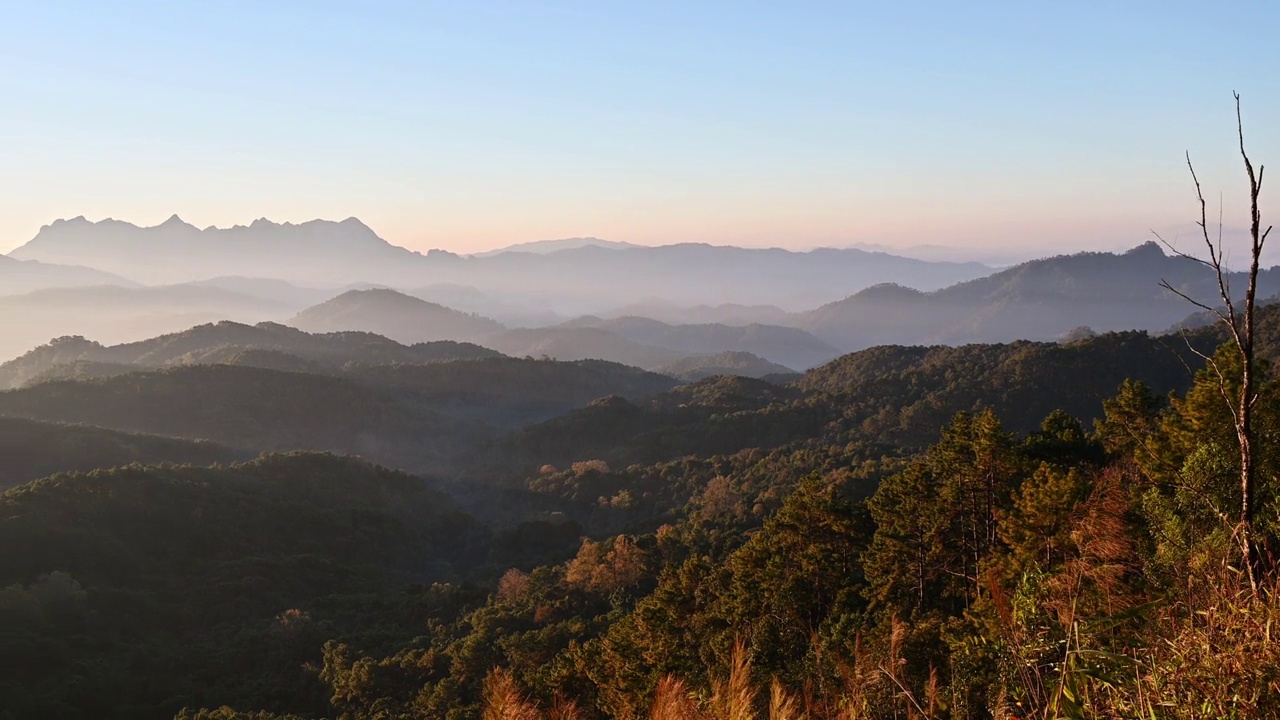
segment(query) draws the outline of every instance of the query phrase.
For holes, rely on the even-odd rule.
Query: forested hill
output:
[[[211,440],[241,451],[317,450],[353,454],[409,471],[454,474],[459,457],[503,428],[546,419],[580,407],[601,396],[616,395],[637,399],[675,386],[673,378],[603,361],[562,362],[497,358],[421,364],[355,365],[342,372],[314,374],[243,365],[180,365],[161,370],[110,372],[105,376],[50,381],[0,393],[0,416],[92,425],[123,431],[197,440]]]
[[[483,577],[491,559],[489,533],[418,480],[343,458],[295,453],[222,469],[133,467],[49,478],[0,495],[0,646],[0,714],[14,718],[168,718],[186,705],[234,704],[324,714],[329,694],[303,665],[323,663],[323,641],[336,634],[360,637],[372,648],[380,635],[361,618],[379,613],[404,623],[422,621],[461,602],[466,593],[455,589],[436,590],[430,583]]]
[[[245,324],[225,321],[197,326],[181,332],[164,335],[144,341],[107,346],[78,337],[59,338],[0,366],[0,389],[17,387],[56,371],[56,366],[80,362],[92,362],[104,366],[131,366],[137,368],[158,368],[176,365],[221,362],[244,350],[267,350],[281,352],[327,368],[337,369],[348,363],[416,363],[498,356],[497,352],[471,344],[446,341],[404,345],[382,336],[366,332],[309,333],[276,323]]]
[[[476,424],[446,417],[385,390],[369,388],[345,378],[224,365],[196,365],[82,381],[54,381],[0,394],[0,415],[52,421],[83,423],[124,431],[157,434],[190,439],[209,439],[238,449],[261,450],[312,449],[361,455],[395,467],[436,472],[446,465],[456,446],[485,431]]]
[[[184,464],[205,465],[231,462],[249,459],[249,454],[207,441],[194,441],[114,431],[92,426],[42,422],[10,417],[0,417],[0,456],[4,459],[0,466],[0,491],[59,472],[88,471],[99,468],[111,468],[135,463],[152,464]]]
[[[883,346],[850,354],[808,373],[794,383],[803,390],[831,394],[847,418],[858,418],[860,430],[882,440],[920,446],[934,441],[940,428],[957,412],[993,409],[1010,429],[1028,433],[1050,412],[1059,408],[1087,422],[1101,415],[1103,400],[1113,395],[1120,382],[1126,379],[1140,380],[1161,395],[1189,387],[1192,375],[1189,368],[1203,362],[1178,336],[1153,336],[1142,332],[1106,333],[1069,343],[1017,342],[1006,344],[919,347]],[[1203,332],[1190,340],[1199,352],[1211,352],[1220,340],[1211,333]]]
[[[530,475],[545,464],[561,468],[572,462],[601,459],[613,467],[669,461],[685,456],[729,454],[750,448],[773,448],[801,442],[872,442],[915,449],[930,445],[956,413],[994,410],[1013,432],[1032,433],[1053,410],[1064,410],[1087,423],[1101,416],[1104,403],[1126,379],[1140,380],[1160,395],[1190,387],[1194,363],[1202,362],[1181,338],[1135,332],[1105,334],[1072,343],[1019,343],[930,348],[889,346],[852,353],[807,373],[784,390],[763,381],[731,377],[709,378],[639,402],[603,401],[520,431],[495,449],[483,451],[486,466],[498,465],[517,475]],[[1219,341],[1211,332],[1203,332],[1191,340],[1199,350],[1212,351]]]
[[[665,674],[691,678],[687,695],[705,699],[738,638],[748,643],[758,668],[794,690],[819,673],[838,684],[839,666],[889,641],[894,617],[911,624],[903,682],[922,689],[933,664],[950,691],[980,682],[953,670],[961,652],[940,628],[969,638],[965,617],[1000,623],[973,599],[1034,572],[1059,572],[1096,492],[1109,492],[1104,472],[1145,473],[1133,492],[1147,492],[1184,467],[1210,489],[1229,437],[1220,396],[1195,370],[1223,339],[1212,327],[1164,337],[1137,332],[1087,334],[1072,342],[873,348],[841,357],[787,384],[727,375],[689,382],[603,361],[562,362],[503,357],[411,362],[416,348],[365,335],[312,335],[274,326],[217,325],[133,348],[120,358],[162,362],[194,352],[220,362],[141,369],[132,363],[70,366],[105,377],[40,382],[0,394],[0,426],[12,429],[15,473],[105,468],[29,482],[0,497],[0,614],[0,663],[20,669],[0,681],[0,709],[16,717],[155,718],[279,718],[480,717],[485,675],[502,666],[518,688],[544,703],[571,691],[588,719],[643,716]],[[1186,497],[1158,489],[1106,517],[1146,514],[1168,534],[1205,520]],[[294,453],[227,467],[226,463],[263,451],[331,450],[433,477],[420,480],[349,457]],[[252,344],[264,332],[310,357]],[[1258,427],[1274,427],[1277,404],[1268,399]],[[1280,313],[1268,306],[1258,327],[1273,333]],[[996,575],[975,581],[974,563],[989,563]],[[973,533],[979,503],[991,534]],[[926,573],[919,588],[899,568]],[[1144,535],[1133,546],[1164,542]]]

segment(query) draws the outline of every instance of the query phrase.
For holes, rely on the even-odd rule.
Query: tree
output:
[[[1254,326],[1256,292],[1261,253],[1272,227],[1261,230],[1261,219],[1258,201],[1262,185],[1264,166],[1255,169],[1245,147],[1239,93],[1235,95],[1239,147],[1250,186],[1250,263],[1242,306],[1238,307],[1231,291],[1229,273],[1225,266],[1221,221],[1216,243],[1210,236],[1207,224],[1207,206],[1202,189],[1188,152],[1186,159],[1196,189],[1200,210],[1198,225],[1208,253],[1208,259],[1179,251],[1157,234],[1158,238],[1176,254],[1204,265],[1215,273],[1222,306],[1213,306],[1197,300],[1175,288],[1166,279],[1160,283],[1163,287],[1212,315],[1226,329],[1234,352],[1238,354],[1241,370],[1238,388],[1233,393],[1228,379],[1213,357],[1197,351],[1217,376],[1220,392],[1231,413],[1239,451],[1240,506],[1236,533],[1241,547],[1243,563],[1256,590],[1255,572],[1258,556],[1253,536],[1256,495],[1256,477],[1253,420],[1253,411],[1259,395],[1255,387]]]

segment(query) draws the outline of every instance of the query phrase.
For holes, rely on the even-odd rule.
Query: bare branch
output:
[[[1230,325],[1234,337],[1235,333],[1234,324],[1217,308],[1208,305],[1196,300],[1185,293],[1175,288],[1166,280],[1161,280],[1160,286],[1175,294],[1195,306],[1213,314],[1217,317],[1225,324]]]
[[[1186,345],[1188,350],[1208,363],[1211,359],[1211,356],[1204,353],[1193,346],[1187,333],[1185,327],[1179,327],[1179,334]],[[1190,367],[1183,359],[1181,355],[1176,356],[1192,376],[1194,372]]]
[[[1160,234],[1153,229],[1150,232],[1171,252],[1179,257],[1199,263],[1213,270],[1215,266],[1202,258],[1178,250],[1175,246],[1160,235]]]
[[[1195,186],[1197,197],[1200,207],[1200,219],[1198,224],[1201,229],[1203,239],[1208,250],[1210,257],[1208,264],[1215,272],[1221,297],[1226,308],[1230,323],[1234,326],[1237,321],[1237,313],[1228,286],[1227,272],[1223,266],[1223,254],[1220,244],[1216,246],[1211,239],[1207,227],[1207,204],[1204,197],[1202,187],[1190,158],[1189,151],[1185,155],[1187,165]]]

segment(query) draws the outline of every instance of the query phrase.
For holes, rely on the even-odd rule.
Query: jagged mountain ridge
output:
[[[158,226],[144,227],[113,219],[91,222],[82,216],[45,225],[32,240],[8,254],[11,258],[84,264],[150,284],[197,281],[216,276],[274,277],[294,282],[342,283],[357,279],[350,276],[352,268],[367,266],[369,271],[383,273],[421,256],[413,252],[387,243],[357,219],[349,218],[340,222],[317,220],[296,224],[259,219],[247,226],[197,228],[174,215]]]
[[[367,282],[407,288],[449,283],[517,296],[548,299],[552,310],[570,315],[598,312],[658,295],[684,305],[736,303],[747,305],[776,305],[793,310],[806,309],[888,279],[931,290],[987,274],[990,268],[976,263],[934,263],[855,249],[822,249],[805,252],[686,243],[652,247],[587,244],[544,253],[513,250],[485,256],[466,256],[435,250],[422,254],[388,243],[357,219],[277,224],[261,218],[248,226],[198,229],[175,216],[160,225],[146,228],[117,220],[89,221],[81,217],[48,224],[31,240],[9,254],[12,258],[83,264],[151,284],[197,281],[216,276],[270,277],[302,285],[344,285]]]

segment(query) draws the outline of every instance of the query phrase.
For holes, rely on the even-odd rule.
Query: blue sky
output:
[[[1244,95],[1247,141],[1256,160],[1280,162],[1279,4],[1259,2],[987,3],[519,2],[66,2],[7,2],[0,30],[0,138],[0,251],[18,246],[53,218],[80,215],[156,225],[174,212],[198,225],[359,216],[390,241],[418,249],[482,250],[522,241],[586,235],[650,244],[689,241],[794,247],[864,243],[996,248],[1025,252],[1123,247],[1141,241],[1151,226],[1178,234],[1195,209],[1181,153],[1189,149],[1215,202],[1221,189],[1229,224],[1244,212],[1231,91]]]

